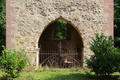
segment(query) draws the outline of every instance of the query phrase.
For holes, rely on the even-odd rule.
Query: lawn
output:
[[[46,67],[41,69],[35,70],[32,68],[25,69],[21,74],[20,72],[20,76],[16,78],[15,78],[11,80],[120,80],[119,77],[116,77],[120,75],[119,73],[115,73],[111,76],[107,77],[97,77],[94,73],[90,73],[88,69],[84,68],[83,69],[79,68],[62,69],[53,68],[46,68]],[[0,71],[0,80],[7,80],[2,78],[4,78],[3,75],[4,73]],[[11,78],[8,77],[8,79],[12,79]]]
[[[42,68],[40,68],[36,70],[33,69],[35,68],[27,67],[22,71],[24,72],[21,72],[19,77],[12,79],[14,78],[6,77],[2,76],[6,74],[3,72],[2,73],[1,63],[0,66],[0,80],[120,80],[120,73],[115,73],[111,75],[113,76],[103,77],[97,77],[93,72],[91,73],[89,69],[85,68],[78,68],[80,67],[76,68],[64,69],[54,68],[50,68],[46,66]]]
[[[30,69],[28,71],[28,69],[22,72],[19,77],[12,79],[15,80],[88,80],[90,79],[86,78],[87,74],[86,76],[87,72],[86,74],[85,71],[81,71],[83,70],[73,68],[69,69],[64,69],[50,68],[43,68],[41,69],[36,70]],[[3,75],[5,73],[1,72],[0,73],[0,77],[1,79],[0,80],[4,78]],[[10,79],[9,77],[8,79]]]
[[[44,71],[46,72],[33,72],[35,73],[30,72],[26,74],[26,72],[22,73],[21,77],[17,78],[23,80],[24,78],[24,77],[29,80],[31,79],[36,80],[87,80],[89,79],[85,78],[85,73],[83,72],[76,72],[62,71],[53,72],[49,71]]]

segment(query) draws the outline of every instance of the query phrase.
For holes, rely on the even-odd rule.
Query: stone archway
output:
[[[59,3],[58,0],[19,0],[19,3],[18,0],[7,0],[6,3],[7,7],[6,8],[7,12],[6,19],[6,46],[10,48],[16,48],[14,49],[19,50],[23,49],[27,52],[29,53],[28,57],[33,57],[33,59],[31,62],[32,66],[35,61],[36,63],[36,53],[35,55],[34,52],[38,46],[39,38],[46,29],[50,24],[55,22],[58,18],[60,18],[64,20],[68,23],[72,25],[77,31],[79,34],[79,36],[82,36],[83,40],[82,39],[84,46],[84,57],[89,58],[91,54],[92,55],[94,54],[90,49],[88,44],[89,42],[96,32],[96,30],[100,33],[105,33],[106,36],[113,35],[113,0],[80,0],[82,1],[76,0],[59,0]],[[34,53],[35,56],[33,56]],[[18,5],[21,4],[23,5]],[[81,35],[80,33],[81,31]]]
[[[80,64],[82,64],[79,66],[83,67],[83,50],[84,46],[82,38],[80,34],[80,31],[70,22],[61,17],[59,18],[58,18],[54,21],[53,21],[47,26],[46,26],[41,35],[39,39],[38,46],[40,49],[41,50],[47,51],[48,50],[57,50],[58,48],[58,44],[60,40],[62,44],[62,51],[63,49],[66,53],[67,52],[71,50],[77,51],[79,52],[78,57],[79,60],[81,60]],[[54,33],[55,29],[54,31],[55,26],[55,22],[60,19],[63,20],[67,22],[67,26],[69,26],[68,31],[69,39],[55,39],[54,37]],[[43,61],[39,60],[40,63]]]

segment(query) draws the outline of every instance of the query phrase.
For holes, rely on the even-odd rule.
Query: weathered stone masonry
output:
[[[89,48],[88,43],[94,35],[94,34],[96,31],[97,30],[100,34],[101,32],[106,33],[104,34],[108,36],[111,35],[113,36],[113,0],[6,0],[6,46],[10,48],[14,48],[18,50],[23,49],[25,49],[29,56],[31,60],[29,64],[30,65],[34,65],[38,66],[38,48],[38,42],[41,35],[44,30],[48,27],[51,22],[53,22],[59,18],[61,18],[63,19],[72,25],[78,32],[81,36],[83,40],[84,48],[84,57],[90,57],[88,56],[94,53],[92,52],[91,52]],[[31,53],[31,57],[30,55]],[[34,54],[34,58],[33,56]]]

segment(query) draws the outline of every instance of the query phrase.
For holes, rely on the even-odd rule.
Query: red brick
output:
[[[11,11],[6,11],[6,16],[11,16]]]
[[[6,43],[6,47],[11,48],[9,49],[15,48],[15,44],[10,43]]]
[[[113,4],[109,4],[108,7],[108,8],[113,9],[114,8]]]
[[[109,22],[113,22],[113,16],[112,15],[108,17],[107,20]]]
[[[6,26],[6,30],[15,30],[15,26]]]
[[[15,46],[15,44],[11,43],[11,38],[14,38],[14,35],[11,35],[11,30],[15,30],[15,26],[11,26],[11,21],[15,20],[15,17],[11,16],[11,12],[14,11],[14,7],[11,7],[11,1],[16,1],[14,0],[6,0],[6,46],[10,48],[14,48]]]
[[[6,34],[6,37],[9,38],[14,38],[14,35],[8,34]]]
[[[9,25],[11,25],[11,21],[10,20],[6,20],[6,26]]]
[[[10,34],[11,36],[11,29],[6,29],[6,31],[7,33],[5,34]]]
[[[109,31],[109,35],[115,36],[112,34],[114,34],[113,31],[113,26],[109,26],[111,27],[104,27],[105,30]]]
[[[7,20],[15,20],[15,17],[11,16],[7,16],[6,19]]]
[[[16,0],[6,0],[6,2],[14,1]]]
[[[104,0],[104,4],[114,3],[113,2],[113,0]]]
[[[10,14],[9,16],[11,16],[11,13],[13,11],[10,11],[6,10],[6,14]],[[9,15],[5,16],[7,17]]]
[[[15,44],[11,43],[11,38],[6,38],[6,47],[13,48],[15,48]]]
[[[7,38],[6,41],[6,43],[11,43],[11,38]]]
[[[109,24],[110,27],[113,27],[113,22],[112,20]]]
[[[104,9],[104,12],[112,12],[114,10],[112,9]]]
[[[6,35],[11,35],[11,28],[9,31],[7,28],[6,33]]]
[[[104,9],[104,12],[107,12],[109,14],[107,19],[108,23],[108,27],[104,27],[105,30],[109,31],[109,35],[115,36],[114,35],[113,30],[114,32],[113,21],[113,6],[114,8],[113,4],[113,0],[104,0],[104,5],[108,5],[108,9]]]
[[[11,2],[10,1],[6,1],[6,7],[10,6],[11,4]]]
[[[8,11],[14,11],[14,7],[7,6],[6,9]]]
[[[7,3],[11,2],[11,0],[6,0],[6,4]]]

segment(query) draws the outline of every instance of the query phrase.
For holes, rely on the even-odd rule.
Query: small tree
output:
[[[113,41],[112,36],[110,36],[107,38],[103,33],[100,35],[97,33],[94,40],[94,38],[92,38],[92,42],[88,43],[90,44],[90,48],[94,53],[95,54],[91,56],[90,59],[86,59],[87,67],[91,69],[91,71],[95,72],[95,74],[100,75],[110,75],[110,74],[115,72],[120,71],[120,51],[119,49],[114,47],[114,39]]]
[[[12,50],[7,48],[4,46],[3,45],[4,51],[3,49],[2,54],[3,52],[1,62],[3,66],[3,71],[8,74],[6,75],[9,76],[13,78],[18,76],[19,74],[22,70],[27,64],[28,57],[27,59],[25,52],[24,54],[24,50],[20,51],[22,52],[16,51],[17,50],[13,49]]]

